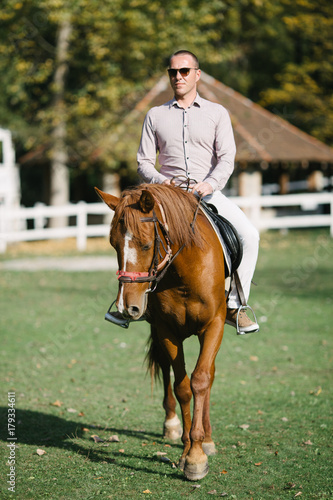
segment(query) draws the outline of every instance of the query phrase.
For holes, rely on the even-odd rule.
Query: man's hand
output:
[[[195,191],[200,195],[201,195],[204,197],[213,193],[213,189],[211,185],[207,182],[200,182],[191,187],[193,192]]]
[[[167,185],[173,185],[173,186],[175,185],[175,181],[173,180],[167,179],[165,180],[164,180],[162,184]]]

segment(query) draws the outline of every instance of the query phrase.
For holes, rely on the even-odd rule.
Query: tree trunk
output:
[[[65,92],[65,84],[66,74],[68,70],[68,54],[69,42],[72,30],[72,26],[68,15],[60,24],[57,40],[56,55],[56,65],[54,79],[54,126],[52,134],[53,145],[51,155],[50,205],[57,206],[69,203],[69,188],[68,155],[66,141],[66,109],[64,96]],[[50,227],[63,227],[68,225],[68,218],[65,216],[50,219]]]

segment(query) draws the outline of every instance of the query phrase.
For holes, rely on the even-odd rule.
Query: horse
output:
[[[110,230],[110,243],[116,250],[119,268],[118,272],[119,286],[116,304],[119,313],[131,321],[146,318],[150,325],[148,364],[152,372],[157,375],[162,373],[164,390],[163,406],[165,411],[164,432],[166,438],[182,437],[183,449],[178,465],[188,480],[194,481],[202,479],[208,472],[208,456],[216,453],[210,420],[210,395],[215,373],[215,359],[221,345],[226,317],[225,280],[224,258],[222,247],[214,230],[200,208],[195,195],[176,186],[156,184],[142,184],[124,191],[120,198],[96,189],[98,194],[114,213]],[[200,350],[195,368],[190,378],[186,373],[183,342],[192,335],[198,336]],[[180,405],[182,420],[182,430],[176,412],[176,400],[173,394],[170,378],[171,366],[174,373],[174,393]],[[190,404],[193,395],[194,401],[192,419]]]

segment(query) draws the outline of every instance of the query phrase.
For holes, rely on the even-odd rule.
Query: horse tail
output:
[[[147,343],[147,353],[145,359],[147,366],[149,372],[150,372],[152,383],[153,385],[153,380],[160,380],[161,374],[161,362],[160,364],[161,356],[161,348],[158,341],[156,333],[156,329],[151,325],[151,331],[150,336]]]

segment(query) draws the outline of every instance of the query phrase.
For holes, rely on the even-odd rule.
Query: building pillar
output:
[[[256,197],[261,196],[262,192],[262,174],[258,170],[253,172],[243,172],[239,174],[239,196],[248,197]],[[259,228],[260,226],[261,209],[259,205],[254,204],[253,206],[243,208],[244,213],[245,213],[256,227]]]
[[[120,185],[120,177],[118,173],[112,172],[105,172],[103,175],[103,188],[102,186],[103,191],[114,196],[120,197],[121,192]],[[110,223],[112,218],[111,212],[110,210],[110,214],[104,216],[103,218],[104,224],[108,224]]]
[[[283,195],[288,193],[289,191],[289,186],[290,178],[289,173],[285,172],[282,172],[279,178],[279,194]]]
[[[307,180],[308,182],[308,187],[310,191],[322,191],[324,187],[324,176],[322,171],[320,171],[316,170],[309,175]]]
[[[238,184],[239,188],[239,196],[260,196],[262,191],[262,174],[258,170],[253,172],[241,172],[239,175],[239,180]]]

